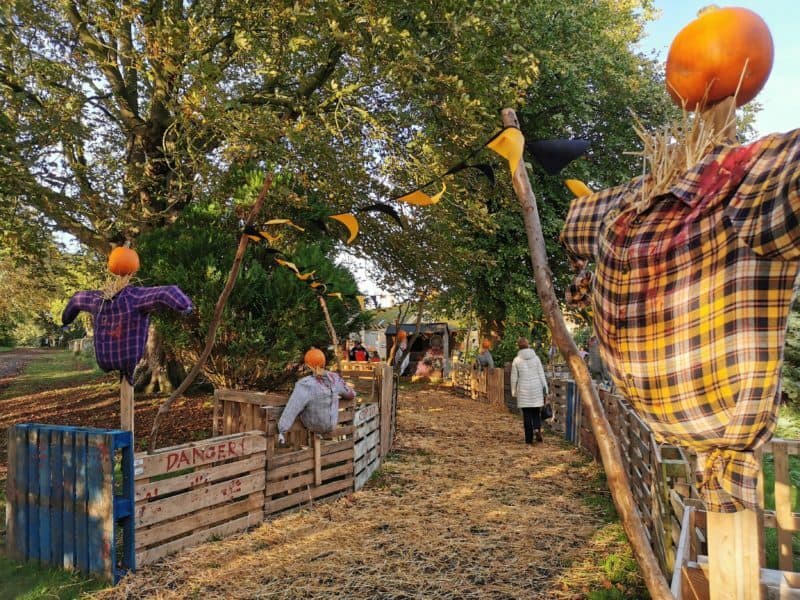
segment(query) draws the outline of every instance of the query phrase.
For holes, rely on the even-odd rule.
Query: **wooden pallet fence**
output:
[[[141,453],[134,456],[135,478],[135,496],[136,560],[138,565],[149,564],[168,555],[216,537],[224,537],[244,530],[261,522],[263,518],[267,438],[264,432],[253,431],[217,437],[206,440],[160,449],[151,454]]]
[[[451,375],[451,379],[454,391],[460,395],[471,397],[472,393],[471,388],[472,369],[470,365],[462,362],[457,362],[452,364]]]
[[[279,446],[277,424],[286,402],[284,399],[283,405],[271,407],[266,410],[267,424],[267,477],[265,495],[265,514],[270,515],[354,490],[354,427],[355,401],[341,399],[338,426],[332,432],[319,436],[306,430],[298,418],[287,433],[287,446]]]
[[[227,435],[255,430],[266,431],[266,420],[265,407],[284,406],[288,400],[288,394],[283,393],[242,391],[227,389],[216,389],[214,393],[212,436]]]
[[[115,581],[128,570],[135,568],[132,516],[133,486],[133,445],[132,432],[34,424],[19,424],[8,428],[7,545],[9,554],[19,560],[29,560],[60,568],[75,569],[107,581]]]
[[[342,361],[340,364],[340,374],[356,391],[363,400],[368,402],[375,401],[379,388],[376,383],[378,378],[378,373],[387,364],[382,362]]]
[[[354,442],[354,488],[357,492],[363,487],[381,463],[382,456],[381,449],[381,422],[380,405],[376,403],[371,403],[359,407],[354,416],[355,435]]]

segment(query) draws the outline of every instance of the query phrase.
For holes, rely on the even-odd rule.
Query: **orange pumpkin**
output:
[[[138,271],[140,266],[138,254],[133,250],[129,248],[120,246],[113,249],[108,258],[108,270],[117,275],[129,275]]]
[[[482,348],[487,350],[491,348],[491,341],[487,339],[486,339],[482,341]]]
[[[313,368],[324,368],[326,363],[325,355],[322,351],[316,348],[312,348],[305,353],[304,358],[304,362],[308,367]]]
[[[688,111],[711,105],[738,92],[736,106],[742,106],[754,98],[766,83],[773,64],[774,48],[770,31],[761,17],[748,9],[736,7],[719,8],[712,6],[700,12],[698,18],[690,23],[676,35],[670,47],[666,64],[666,83],[669,94],[679,106],[685,105]],[[708,95],[704,102],[707,88]]]

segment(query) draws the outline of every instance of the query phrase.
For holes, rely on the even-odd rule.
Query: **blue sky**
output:
[[[739,6],[752,10],[761,16],[770,28],[775,48],[775,60],[769,80],[756,99],[764,107],[757,117],[756,128],[760,134],[789,130],[800,127],[800,37],[797,32],[800,25],[800,0],[735,0],[730,3],[716,2],[720,6]],[[641,50],[646,53],[655,50],[663,60],[666,56],[672,39],[687,24],[694,19],[701,8],[714,3],[710,0],[656,0],[655,4],[661,11],[660,17],[647,27],[648,36],[642,41]]]

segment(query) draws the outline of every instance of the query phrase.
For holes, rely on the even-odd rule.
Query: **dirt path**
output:
[[[602,496],[606,493],[597,465],[553,434],[546,435],[544,444],[529,447],[522,443],[522,425],[517,417],[453,395],[447,391],[425,389],[401,394],[395,447],[378,473],[363,490],[338,500],[274,518],[249,533],[199,546],[128,576],[116,588],[98,593],[96,598],[386,598],[475,599],[586,598],[591,589],[609,593],[599,598],[638,598],[642,590],[638,582],[612,583],[597,565],[631,557],[617,525],[608,525]]]
[[[48,351],[28,348],[16,349],[4,352],[0,352],[0,390],[10,384],[14,377],[23,369],[26,364],[35,358]]]

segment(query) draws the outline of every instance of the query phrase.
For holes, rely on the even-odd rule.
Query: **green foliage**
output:
[[[312,344],[327,349],[330,339],[318,299],[308,283],[299,280],[292,271],[278,265],[264,243],[249,243],[238,278],[224,310],[211,355],[205,366],[205,374],[215,385],[248,389],[276,388],[292,377],[293,371],[286,368],[287,364],[300,362],[303,354]],[[142,236],[138,246],[143,266],[140,279],[148,285],[177,284],[192,300],[196,311],[188,317],[162,314],[155,318],[163,334],[165,349],[186,364],[194,363],[203,349],[217,300],[226,283],[236,250],[241,228],[235,204],[210,201],[193,203],[170,228],[163,228]],[[302,268],[303,273],[314,270],[318,278],[329,285],[330,290],[352,295],[356,292],[356,284],[348,271],[333,264],[318,246],[304,240],[286,247],[287,258]],[[340,336],[361,326],[359,305],[355,299],[340,300],[328,296],[328,306],[332,320]],[[238,199],[248,198],[245,192]],[[251,182],[251,189],[259,187]]]

